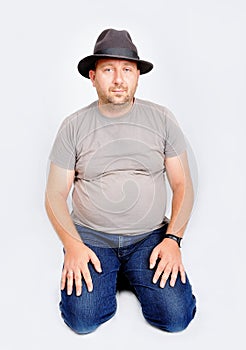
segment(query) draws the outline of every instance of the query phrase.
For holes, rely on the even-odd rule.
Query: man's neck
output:
[[[134,101],[135,100],[131,100],[133,101],[122,104],[117,104],[109,103],[105,104],[99,101],[98,104],[99,111],[104,115],[107,117],[114,118],[116,118],[128,113],[131,109],[133,105]]]

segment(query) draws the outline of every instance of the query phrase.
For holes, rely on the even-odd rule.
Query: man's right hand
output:
[[[67,294],[71,296],[73,289],[75,283],[76,295],[80,296],[82,292],[82,277],[87,285],[88,292],[92,292],[93,286],[91,275],[88,267],[88,263],[91,262],[98,273],[102,273],[101,265],[100,261],[95,253],[88,247],[82,242],[78,241],[68,248],[65,249],[64,264],[61,280],[61,290],[64,290],[67,285]]]

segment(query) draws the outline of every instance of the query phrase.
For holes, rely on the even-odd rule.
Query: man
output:
[[[65,119],[59,130],[50,155],[51,162],[46,191],[46,208],[49,218],[64,246],[64,262],[61,281],[61,295],[60,310],[65,323],[74,331],[81,334],[90,333],[114,315],[116,308],[117,279],[119,272],[126,277],[141,305],[144,317],[152,325],[168,332],[174,332],[184,330],[193,318],[196,310],[194,297],[181,259],[180,244],[193,205],[193,192],[186,152],[186,147],[183,135],[171,113],[164,107],[134,97],[140,75],[148,72],[154,67],[151,63],[139,59],[137,51],[128,32],[107,29],[100,34],[95,45],[94,54],[86,57],[79,62],[78,69],[82,76],[90,79],[98,94],[98,100]],[[173,192],[171,217],[169,221],[165,216],[166,202],[165,171]],[[66,200],[73,185],[72,203],[73,209],[71,215]]]

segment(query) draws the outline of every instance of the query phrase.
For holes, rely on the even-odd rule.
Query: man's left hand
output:
[[[179,272],[180,274],[182,283],[186,283],[186,276],[184,268],[182,261],[180,249],[177,243],[170,239],[166,238],[159,244],[154,248],[151,254],[150,259],[150,267],[152,270],[155,266],[158,259],[158,263],[153,279],[153,283],[157,283],[160,277],[160,287],[164,288],[167,281],[170,276],[170,286],[174,287]]]

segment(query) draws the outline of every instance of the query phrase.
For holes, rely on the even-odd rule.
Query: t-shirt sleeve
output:
[[[76,145],[74,125],[69,119],[65,119],[61,125],[59,129],[52,147],[49,157],[50,161],[63,168],[71,170],[75,169],[76,157]]]
[[[166,117],[165,144],[165,150],[164,148],[165,157],[174,157],[179,155],[185,151],[186,149],[186,143],[184,135],[175,118],[173,114],[168,110],[166,110]]]

